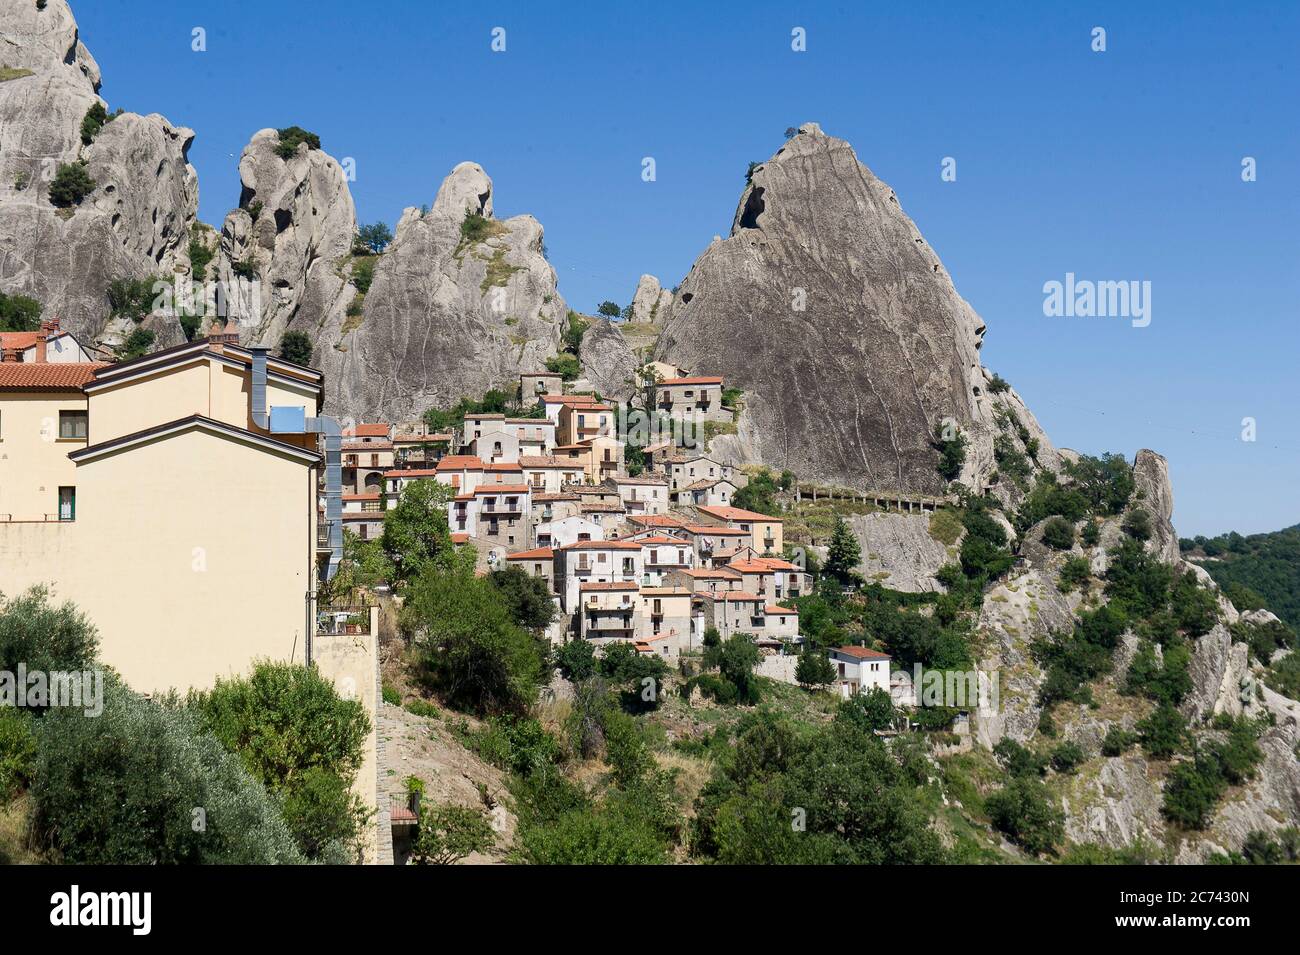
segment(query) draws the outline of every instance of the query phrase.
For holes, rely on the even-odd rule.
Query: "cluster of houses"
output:
[[[4,333],[0,347],[0,587],[8,595],[41,583],[77,601],[99,625],[107,659],[141,689],[208,685],[216,677],[242,672],[257,657],[309,660],[328,610],[319,597],[341,559],[343,531],[371,540],[382,534],[384,515],[412,482],[430,480],[451,488],[446,514],[454,540],[476,548],[481,572],[514,567],[545,580],[559,611],[552,640],[629,641],[641,652],[669,658],[700,648],[705,630],[749,634],[771,651],[799,643],[799,614],[790,602],[812,588],[811,576],[784,556],[783,521],[732,504],[747,477],[733,465],[667,439],[642,448],[640,473],[629,475],[615,409],[595,395],[566,393],[560,376],[545,371],[520,376],[521,415],[470,413],[452,431],[432,432],[421,423],[341,425],[323,414],[323,375],[242,345],[229,329],[133,361],[105,363],[49,322],[36,333]],[[722,403],[723,381],[659,363],[646,376],[656,409],[668,417],[730,418]],[[863,664],[850,652],[838,659],[841,692],[855,692],[863,682]],[[104,568],[130,568],[136,599],[124,599],[123,580]],[[890,670],[873,658],[864,670]]]
[[[559,610],[554,640],[631,641],[640,651],[670,658],[700,647],[704,631],[713,626],[724,637],[740,632],[752,633],[761,645],[776,649],[799,641],[798,612],[785,603],[812,588],[809,574],[783,557],[782,519],[731,506],[732,497],[748,480],[736,467],[666,439],[643,448],[644,470],[628,475],[614,408],[593,395],[564,393],[560,375],[540,372],[520,375],[520,394],[527,416],[470,412],[453,432],[431,433],[420,424],[361,423],[344,431],[342,524],[364,540],[381,535],[384,515],[411,482],[430,479],[454,489],[446,513],[454,541],[475,547],[482,571],[515,567],[546,580]],[[653,371],[654,404],[665,417],[731,417],[721,404],[722,377],[689,376],[662,362]]]

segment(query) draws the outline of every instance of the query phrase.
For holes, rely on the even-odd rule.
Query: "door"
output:
[[[61,521],[75,521],[75,487],[60,487],[58,493],[58,519]]]

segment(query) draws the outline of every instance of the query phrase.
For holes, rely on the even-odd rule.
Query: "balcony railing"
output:
[[[371,609],[367,606],[346,607],[332,606],[318,609],[316,631],[317,635],[370,635]]]

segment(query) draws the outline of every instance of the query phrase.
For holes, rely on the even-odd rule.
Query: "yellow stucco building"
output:
[[[113,364],[0,362],[0,592],[11,597],[38,583],[76,604],[99,629],[102,658],[140,692],[210,686],[216,678],[246,673],[255,658],[307,662],[316,628],[315,596],[321,571],[333,558],[329,494],[320,487],[331,429],[337,458],[338,427],[319,415],[324,393],[322,373],[237,346],[228,336],[215,336],[126,362]]]

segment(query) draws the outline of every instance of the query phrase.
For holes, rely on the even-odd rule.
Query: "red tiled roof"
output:
[[[35,345],[41,333],[37,331],[25,331],[23,332],[0,332],[0,348],[7,349],[18,349],[25,350]]]
[[[716,569],[696,568],[687,569],[681,572],[698,579],[714,579],[718,578],[729,579],[739,578],[740,573],[724,567]]]
[[[862,660],[887,660],[891,659],[889,655],[884,653],[864,648],[859,646],[850,645],[835,648],[835,652],[850,656]]]
[[[629,523],[639,524],[649,527],[686,527],[687,523],[681,518],[671,515],[645,515],[629,517]]]
[[[702,506],[698,509],[704,513],[725,520],[735,520],[755,522],[768,522],[783,523],[783,519],[739,508],[727,506]]]
[[[695,525],[685,525],[684,529],[690,533],[702,536],[749,536],[749,533],[738,528],[731,528],[721,525],[693,524]]]
[[[470,539],[470,534],[463,532],[453,532],[450,536],[453,543],[460,544],[468,543]]]
[[[106,367],[106,363],[61,363],[1,362],[0,367],[0,390],[59,391],[78,391],[93,378],[97,370]]]
[[[798,610],[774,605],[769,605],[764,608],[766,614],[785,615],[798,615]]]
[[[607,591],[638,590],[638,585],[634,582],[594,582],[580,584],[580,591]]]
[[[518,472],[522,470],[521,465],[517,463],[505,462],[493,462],[485,465],[484,470],[489,473],[494,472]]]
[[[756,557],[753,562],[761,564],[773,570],[792,571],[800,571],[801,568],[787,560],[776,558],[768,558]]]
[[[771,572],[773,569],[764,564],[757,561],[749,560],[733,560],[727,566],[743,573],[762,573]]]
[[[459,470],[483,470],[484,462],[476,456],[470,455],[449,455],[444,457],[438,462],[436,470],[440,471]]]
[[[705,593],[703,596],[734,602],[758,602],[764,599],[762,596],[738,590],[727,590],[717,594],[711,594]]]
[[[346,437],[374,437],[385,438],[389,436],[390,427],[388,423],[378,422],[380,423],[367,423],[357,424],[354,428],[344,429],[342,433]]]
[[[403,478],[410,477],[415,478],[432,477],[438,472],[434,469],[397,469],[393,470],[388,470],[383,473],[386,478]]]
[[[379,500],[381,496],[378,492],[373,493],[365,493],[343,494],[341,496],[342,501],[358,501]]]
[[[530,488],[526,485],[490,484],[480,486],[474,493],[477,495],[494,494],[500,493],[505,494],[526,494]]]
[[[506,560],[533,560],[552,559],[554,555],[553,548],[539,548],[507,555]]]

